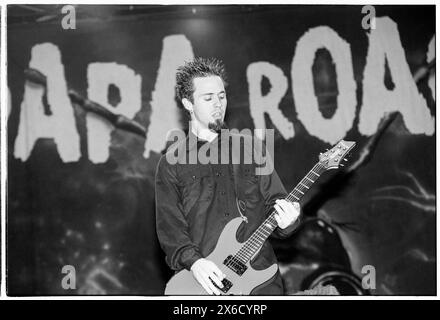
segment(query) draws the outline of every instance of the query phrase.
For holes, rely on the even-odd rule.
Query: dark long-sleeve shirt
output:
[[[218,239],[226,224],[232,219],[241,216],[237,206],[234,176],[237,180],[237,186],[244,205],[242,213],[249,219],[238,231],[238,241],[243,242],[255,231],[273,209],[274,200],[286,197],[286,192],[276,172],[264,175],[256,175],[256,162],[249,164],[240,164],[235,167],[231,163],[232,154],[236,154],[237,150],[230,150],[228,164],[221,164],[221,155],[226,152],[227,145],[231,140],[228,135],[228,139],[217,138],[209,145],[205,145],[206,141],[184,140],[185,148],[171,146],[167,153],[180,151],[179,158],[180,162],[188,163],[190,151],[200,151],[203,145],[212,147],[218,151],[218,164],[211,163],[207,164],[186,164],[182,163],[170,164],[164,154],[158,164],[156,174],[156,225],[158,237],[161,245],[166,254],[166,263],[174,270],[189,269],[195,261],[210,254],[214,249]],[[277,261],[270,243],[266,241],[261,250],[251,263],[255,269],[265,269]],[[276,237],[286,237],[295,229],[298,223],[285,229],[276,228],[272,235]],[[245,147],[240,150],[243,154],[250,151]]]

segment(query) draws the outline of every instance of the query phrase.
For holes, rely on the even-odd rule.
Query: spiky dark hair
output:
[[[176,89],[176,95],[180,102],[184,98],[186,98],[192,102],[194,102],[193,100],[194,86],[193,79],[197,77],[219,76],[222,80],[225,87],[227,86],[226,79],[226,73],[224,67],[223,61],[213,58],[204,58],[198,57],[193,60],[188,62],[187,62],[182,66],[177,69],[175,91]]]

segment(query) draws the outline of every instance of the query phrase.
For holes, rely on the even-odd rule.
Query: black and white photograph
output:
[[[4,155],[7,171],[5,198],[5,253],[6,295],[10,297],[85,296],[197,297],[202,296],[308,297],[437,296],[436,141],[435,43],[436,5],[329,4],[281,4],[6,4],[6,48],[1,48],[6,60],[5,104],[1,110],[6,120]]]

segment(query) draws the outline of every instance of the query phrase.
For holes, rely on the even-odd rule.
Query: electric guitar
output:
[[[257,287],[269,281],[276,273],[279,265],[275,264],[263,270],[254,270],[250,264],[251,259],[256,256],[263,244],[269,236],[275,229],[277,225],[274,215],[276,211],[274,210],[267,218],[245,242],[239,243],[236,239],[236,234],[240,225],[243,221],[242,218],[234,218],[227,224],[221,234],[214,250],[206,258],[216,264],[226,276],[223,280],[223,288],[218,287],[222,295],[248,295]],[[285,199],[291,201],[298,202],[305,193],[320,176],[324,172],[331,169],[336,169],[343,164],[339,164],[351,150],[355,146],[355,142],[341,140],[332,149],[320,154],[319,161],[308,173]],[[165,295],[207,295],[207,293],[194,277],[191,271],[184,269],[172,277],[166,285]]]

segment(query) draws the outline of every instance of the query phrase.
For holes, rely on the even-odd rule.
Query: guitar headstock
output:
[[[356,143],[351,141],[347,141],[341,140],[331,149],[325,152],[326,153],[321,153],[319,157],[319,161],[324,168],[328,170],[329,169],[337,169],[341,164],[341,162],[350,151],[354,147]]]

